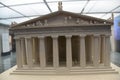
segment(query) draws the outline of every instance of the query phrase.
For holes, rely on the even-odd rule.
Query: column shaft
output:
[[[27,44],[29,44],[27,42],[27,38],[25,38],[25,49],[26,53],[25,51],[26,55],[26,63],[28,66],[29,61],[28,56]]]
[[[16,39],[16,53],[17,65],[18,68],[22,68],[22,64],[21,53],[21,52],[20,39],[18,39],[20,38]]]
[[[105,64],[104,62],[105,66],[110,67],[110,51],[111,53],[110,46],[110,36],[107,35],[105,38],[105,43],[106,41],[105,48],[105,54],[104,59],[105,57]]]
[[[28,38],[27,36],[26,41],[26,49],[27,59],[27,63],[29,68],[32,68],[33,64],[32,49],[32,41],[30,37]]]
[[[56,36],[51,37],[53,38],[53,65],[55,68],[59,67],[59,59],[58,46],[58,37]]]
[[[91,36],[91,53],[92,63],[94,66],[94,36]]]
[[[94,67],[98,67],[99,65],[99,55],[100,57],[98,50],[99,52],[99,35],[94,35],[94,48],[93,61]]]
[[[101,60],[100,62],[101,56],[101,36],[98,37],[99,41],[98,39],[99,43],[98,41],[98,58],[100,64]]]
[[[105,63],[105,58],[106,60],[105,53],[105,49],[106,51],[105,46],[105,36],[101,36],[102,41],[101,46],[101,62],[104,63]]]
[[[66,56],[67,60],[66,58],[67,66],[69,68],[73,67],[72,66],[72,48],[71,41],[71,37],[72,36],[68,35],[66,37]]]
[[[44,36],[40,36],[39,39],[39,48],[40,52],[39,50],[40,63],[41,68],[45,68],[46,66],[46,58],[45,49],[45,45]]]
[[[83,36],[84,35],[80,36],[80,65],[81,67],[85,67],[86,65],[86,57],[85,44],[85,35]]]
[[[21,54],[22,64],[25,64],[25,50],[24,47],[25,49],[24,44],[24,39],[22,37],[21,42]]]

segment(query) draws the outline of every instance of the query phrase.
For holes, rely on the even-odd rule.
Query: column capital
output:
[[[105,37],[110,37],[111,35],[110,34],[106,34]]]
[[[80,37],[85,37],[87,35],[85,34],[80,34]]]
[[[105,37],[105,35],[101,35],[101,37]]]
[[[14,37],[15,40],[19,40],[21,38],[17,36]]]
[[[19,38],[22,40],[24,40],[24,37]]]
[[[58,36],[59,35],[53,35],[50,37],[55,38],[56,38],[57,40]]]
[[[99,34],[93,34],[94,37],[99,37],[101,35]]]
[[[73,36],[71,35],[65,35],[66,38],[71,38]]]
[[[30,39],[32,37],[30,36],[26,36],[25,39]]]
[[[38,36],[38,38],[42,38],[41,39],[45,38],[45,36]]]

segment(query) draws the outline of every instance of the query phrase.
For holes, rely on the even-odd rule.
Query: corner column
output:
[[[79,50],[80,54],[80,65],[81,67],[85,67],[86,65],[86,57],[85,44],[85,36],[87,35],[80,35],[80,52]]]
[[[56,68],[60,67],[59,66],[59,59],[58,46],[58,36],[52,36],[53,40],[53,66]]]
[[[110,44],[110,35],[106,35],[105,38],[105,49],[104,60],[104,64],[106,67],[110,67],[110,51],[111,53]]]
[[[39,36],[39,52],[40,62],[40,66],[41,68],[45,68],[46,66],[46,58],[45,49],[45,45],[44,36]]]
[[[72,36],[70,35],[66,35],[66,59],[67,63],[66,61],[67,65],[67,68],[71,68],[72,66],[72,52],[71,39]]]
[[[33,63],[32,50],[32,42],[31,37],[25,37],[26,45],[26,50],[27,62],[29,68],[32,68],[33,67]]]

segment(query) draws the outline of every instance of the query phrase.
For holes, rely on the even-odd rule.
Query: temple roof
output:
[[[85,25],[88,23],[89,24],[93,24],[91,25],[96,24],[109,24],[109,25],[113,24],[111,21],[102,19],[89,16],[79,14],[65,11],[57,11],[52,13],[51,13],[41,16],[37,18],[32,19],[18,24],[14,24],[10,26],[13,26],[10,28],[14,28],[17,27],[30,25],[34,26],[38,24],[41,26],[44,26],[45,24],[49,25],[49,24],[53,25],[55,23],[56,24],[55,20],[56,21],[59,20],[61,17],[61,21],[63,21],[63,23],[61,22],[62,23],[58,25],[64,25],[65,21],[67,25],[68,24],[70,23],[67,23],[67,21],[72,20],[74,20],[71,22],[75,21],[76,25],[78,23],[80,25],[85,22],[84,26]],[[51,22],[52,20],[53,22],[54,23]]]

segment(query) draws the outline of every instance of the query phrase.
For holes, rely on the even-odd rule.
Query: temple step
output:
[[[58,70],[53,69],[43,70],[45,69],[41,70],[31,70],[33,69],[29,70],[31,69],[23,70],[16,70],[11,73],[12,74],[25,75],[45,75],[43,74],[48,75],[46,74],[51,75],[57,75],[55,74],[60,75],[64,75],[77,74],[81,74],[79,75],[84,74],[118,74],[118,72],[117,72],[113,69],[107,68],[109,69],[80,69],[82,70],[74,69],[69,70],[67,69],[56,69]]]

